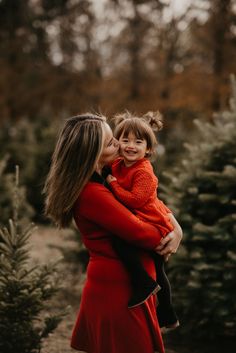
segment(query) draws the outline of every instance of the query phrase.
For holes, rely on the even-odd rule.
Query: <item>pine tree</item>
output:
[[[18,175],[16,171],[16,178],[13,220],[9,220],[9,226],[0,229],[0,353],[33,353],[40,352],[43,340],[51,333],[55,330],[65,313],[64,311],[56,315],[45,315],[44,313],[47,308],[48,302],[58,290],[59,287],[58,282],[59,278],[56,272],[55,264],[41,266],[37,265],[33,267],[30,266],[30,256],[28,246],[29,239],[35,228],[31,223],[26,230],[21,230],[19,223],[18,211],[20,200],[19,196]]]
[[[235,186],[236,174],[236,81],[232,79],[233,92],[229,110],[215,115],[213,123],[204,123],[198,120],[195,123],[199,131],[197,139],[187,146],[186,157],[176,169],[166,174],[170,182],[165,192],[168,205],[172,208],[184,231],[183,245],[170,263],[170,275],[174,289],[176,303],[179,308],[182,325],[182,333],[191,333],[191,337],[202,337],[206,336],[208,340],[223,336],[228,337],[235,335],[236,329],[236,222],[236,190]]]
[[[7,172],[7,167],[9,156],[8,154],[5,154],[4,158],[0,159],[0,196],[1,194],[0,201],[0,226],[7,223],[12,214],[12,205],[14,197],[13,192],[14,194],[14,174]],[[33,208],[31,206],[27,201],[26,194],[26,188],[22,186],[18,188],[18,193],[21,200],[18,211],[19,213],[19,223],[22,225],[27,224],[29,218],[31,218],[34,214]]]

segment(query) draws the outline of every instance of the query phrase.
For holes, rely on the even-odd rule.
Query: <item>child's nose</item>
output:
[[[128,143],[128,147],[132,148],[135,147],[135,143],[133,141],[129,141]]]

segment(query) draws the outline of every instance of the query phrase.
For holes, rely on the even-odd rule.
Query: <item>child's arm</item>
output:
[[[163,201],[159,199],[159,201],[163,206],[167,213],[170,214],[168,213],[172,214],[171,210],[167,207]]]
[[[135,179],[134,179],[132,188],[131,190],[127,190],[121,187],[117,181],[117,179],[111,175],[108,176],[106,180],[109,183],[112,190],[117,199],[121,201],[123,204],[129,208],[139,208],[143,206],[147,201],[152,194],[156,192],[157,183],[149,173],[145,171],[138,171],[135,175]]]

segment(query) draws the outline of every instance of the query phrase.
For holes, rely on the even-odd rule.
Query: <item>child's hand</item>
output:
[[[106,180],[109,185],[112,181],[116,181],[117,180],[113,175],[109,174],[106,179]]]

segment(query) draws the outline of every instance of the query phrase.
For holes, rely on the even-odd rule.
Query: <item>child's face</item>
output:
[[[146,140],[137,138],[133,133],[129,133],[128,137],[124,137],[123,133],[119,138],[120,148],[120,153],[124,160],[126,166],[130,166],[136,162],[137,161],[145,157],[146,153],[150,152],[147,148],[147,142]]]

